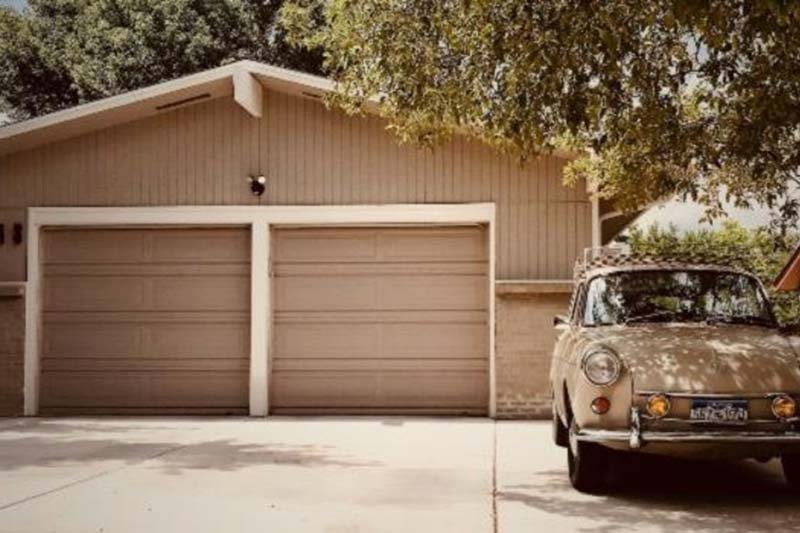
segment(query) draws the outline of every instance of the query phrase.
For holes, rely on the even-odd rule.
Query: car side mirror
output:
[[[567,317],[563,315],[555,315],[553,322],[553,326],[557,329],[565,329],[569,325],[569,321]]]

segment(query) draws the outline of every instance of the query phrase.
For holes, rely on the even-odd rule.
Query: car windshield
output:
[[[752,276],[722,271],[660,270],[644,270],[612,273],[594,278],[588,286],[584,308],[584,325],[591,326],[656,322],[696,322],[750,324],[774,327],[775,323],[766,298],[756,280]]]

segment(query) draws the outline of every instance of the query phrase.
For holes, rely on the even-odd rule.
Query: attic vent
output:
[[[172,102],[167,103],[156,107],[156,110],[160,111],[192,103],[209,98],[210,98],[210,94],[208,93],[203,94],[190,97],[180,100]]]
[[[321,97],[322,96],[318,94],[305,91],[301,91],[301,94],[306,97],[314,99],[320,99]]]

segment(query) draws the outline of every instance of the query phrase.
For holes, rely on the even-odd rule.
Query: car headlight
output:
[[[588,351],[584,356],[582,360],[582,369],[585,376],[590,383],[599,386],[608,386],[614,383],[619,378],[621,371],[621,362],[618,356],[613,352],[606,348],[596,348]]]

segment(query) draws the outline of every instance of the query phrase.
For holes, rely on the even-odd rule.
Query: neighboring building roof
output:
[[[250,105],[252,87],[251,80],[255,79],[263,86],[284,92],[317,98],[334,89],[333,82],[325,78],[251,61],[241,61],[231,64],[67,109],[32,119],[0,127],[0,155],[21,151],[115,125],[146,117],[208,99],[231,95],[251,113],[260,116],[254,105]]]
[[[773,284],[778,290],[785,291],[795,291],[800,289],[800,246],[798,246],[773,282]]]

